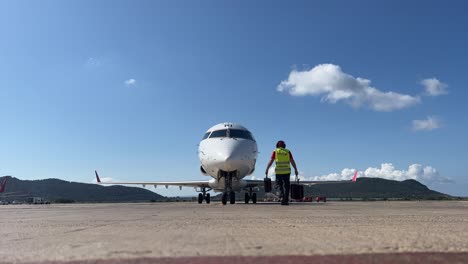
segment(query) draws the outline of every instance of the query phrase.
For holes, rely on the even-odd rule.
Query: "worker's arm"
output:
[[[291,158],[290,162],[292,165],[295,171],[295,174],[297,177],[298,173],[298,172],[296,164],[293,158],[292,160]]]
[[[269,169],[274,161],[274,159],[271,159],[268,164],[265,172],[265,175],[269,175],[268,174]]]

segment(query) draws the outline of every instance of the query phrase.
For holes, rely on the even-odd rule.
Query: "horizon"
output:
[[[69,183],[93,184],[104,187],[117,186],[122,186],[126,187],[139,188],[151,191],[163,197],[172,198],[178,198],[176,197],[185,198],[196,198],[197,196],[195,193],[191,195],[190,194],[186,195],[180,195],[174,194],[176,195],[166,196],[159,193],[157,191],[163,189],[162,185],[158,185],[158,189],[155,189],[152,187],[142,187],[138,185],[128,185],[120,184],[102,185],[95,183],[86,182],[70,181],[58,178],[54,178],[32,179],[20,179],[10,175],[4,175],[0,177],[0,178],[7,177],[13,178],[13,179],[21,181],[32,181],[53,180],[57,180]],[[437,191],[430,188],[423,183],[415,179],[396,180],[388,179],[377,177],[364,177],[357,178],[360,179],[376,179],[386,181],[402,182],[407,181],[414,181],[426,187],[432,191]],[[468,198],[468,196],[455,196],[448,194],[440,192],[442,194],[448,195],[454,198]],[[216,195],[221,195],[223,192],[218,192],[210,191],[210,193],[214,193]],[[192,189],[189,187],[182,187],[185,189]],[[168,188],[179,188],[174,186]],[[8,189],[8,181],[6,185]],[[335,184],[340,184],[339,182]],[[312,185],[307,186],[311,187]],[[1,193],[0,196],[1,198]]]
[[[120,186],[125,187],[138,188],[153,192],[163,197],[168,198],[197,198],[197,195],[193,194],[194,195],[176,195],[166,196],[161,194],[157,192],[157,190],[151,187],[146,187],[144,188],[140,186],[136,185],[125,185],[121,184],[109,185],[102,185],[95,183],[83,182],[69,181],[58,178],[48,178],[40,179],[26,180],[20,179],[10,175],[3,175],[5,176],[0,176],[0,178],[9,177],[19,181],[34,181],[55,180],[60,181],[68,183],[91,184],[95,184],[102,187]],[[422,185],[432,191],[438,192],[435,190],[433,190],[421,182],[414,179],[406,179],[401,181],[381,178],[377,177],[362,177],[358,179],[373,179],[392,182],[399,182],[412,181]],[[449,196],[452,198],[462,198],[460,199],[468,198],[468,196],[455,196],[440,192],[438,193]],[[216,196],[222,195],[222,192],[219,192],[209,191]],[[388,198],[397,198],[402,199],[405,197],[385,197]],[[360,199],[360,196],[352,197],[350,198],[355,198]],[[165,188],[158,185],[159,189]],[[326,198],[338,198],[332,196]],[[6,186],[8,190],[8,181]],[[14,195],[7,198],[15,197]],[[311,187],[314,185],[310,185],[307,187]],[[368,197],[371,198],[377,198],[375,197]],[[0,193],[0,199],[2,196]],[[335,184],[340,184],[339,182]],[[188,188],[187,186],[183,188]]]

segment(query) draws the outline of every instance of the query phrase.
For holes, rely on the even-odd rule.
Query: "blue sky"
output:
[[[468,134],[466,77],[468,6],[464,1],[108,1],[1,1],[0,6],[0,121],[0,175],[10,174],[22,179],[59,178],[72,181],[92,182],[94,169],[98,169],[102,175],[121,180],[184,180],[207,179],[200,174],[196,151],[198,143],[206,129],[217,123],[228,121],[241,123],[252,131],[258,142],[260,154],[255,176],[261,177],[277,139],[284,139],[292,151],[303,177],[339,177],[347,167],[387,178],[417,177],[434,189],[456,195],[467,195]],[[162,190],[162,194],[192,194],[176,190]],[[423,80],[434,80],[431,94]],[[420,165],[415,172],[409,167],[414,164]],[[384,101],[385,108],[378,107]]]

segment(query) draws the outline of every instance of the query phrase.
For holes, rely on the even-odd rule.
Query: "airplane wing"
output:
[[[210,188],[208,184],[209,184],[209,180],[203,181],[180,181],[158,182],[154,182],[150,181],[146,182],[102,182],[99,177],[99,176],[96,170],[95,172],[96,178],[97,183],[103,185],[141,185],[146,188],[146,185],[155,186],[155,187],[159,185],[168,187],[169,186],[178,186],[179,188],[184,187],[193,187],[206,188]]]
[[[327,184],[346,183],[352,183],[356,182],[357,177],[358,173],[358,170],[356,170],[352,179],[351,180],[331,181],[299,181],[299,183],[306,185],[310,185]],[[263,186],[264,184],[264,180],[246,180],[247,182],[247,187],[254,187]]]

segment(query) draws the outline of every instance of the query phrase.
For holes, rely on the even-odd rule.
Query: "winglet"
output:
[[[357,177],[358,173],[358,170],[356,170],[352,179],[352,182],[356,182]]]
[[[5,189],[7,181],[7,180],[9,176],[5,176],[0,186],[0,193],[3,193]]]
[[[97,182],[97,183],[101,183],[101,181],[98,174],[97,170],[95,170],[95,174]]]

